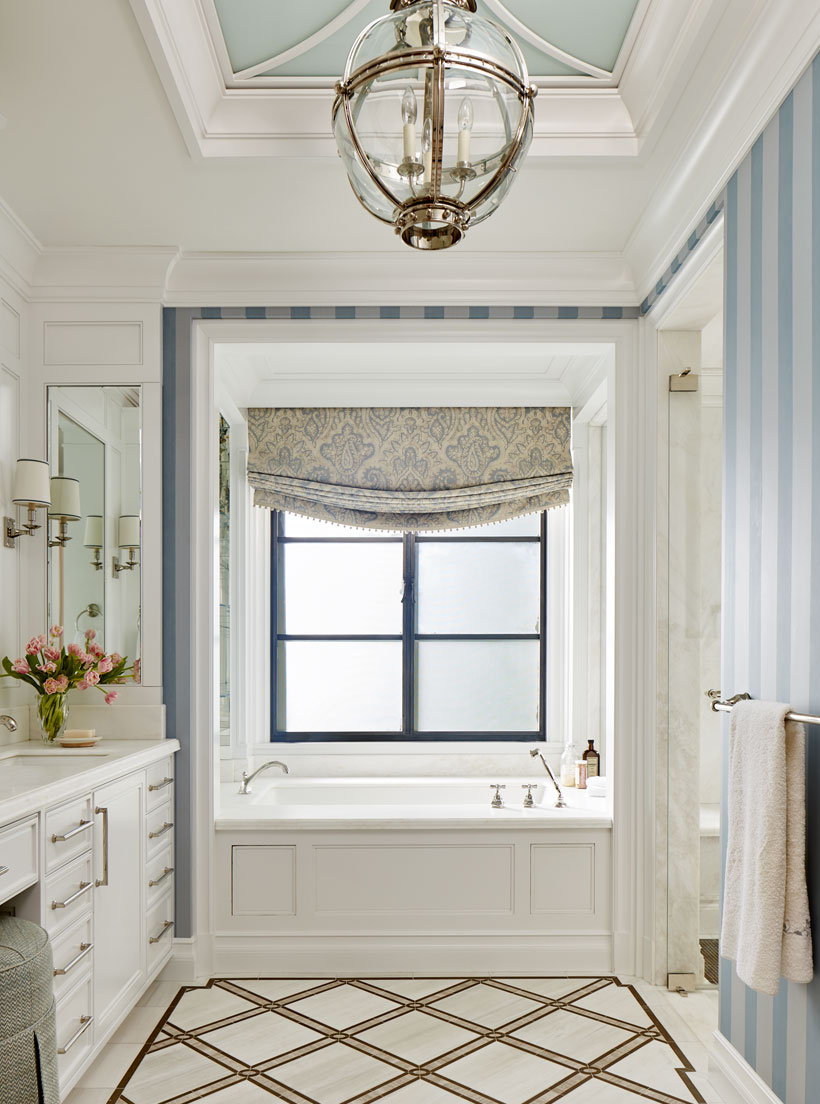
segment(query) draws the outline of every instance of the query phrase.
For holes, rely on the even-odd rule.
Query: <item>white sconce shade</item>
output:
[[[135,549],[139,547],[140,543],[140,517],[137,515],[124,515],[119,518],[118,529],[118,546],[122,549]]]
[[[44,461],[18,458],[15,475],[13,501],[17,505],[21,505],[37,507],[49,507],[51,503],[49,465]]]
[[[48,513],[51,518],[58,518],[68,521],[79,521],[82,515],[80,503],[80,488],[78,480],[70,477],[56,476],[51,478],[51,506]]]
[[[86,520],[86,525],[84,543],[85,547],[98,549],[103,547],[103,518],[99,515],[89,515]]]

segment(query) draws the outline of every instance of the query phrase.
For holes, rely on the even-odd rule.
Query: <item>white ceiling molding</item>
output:
[[[820,48],[820,8],[815,0],[778,0],[777,5],[756,0],[750,13],[750,0],[730,0],[739,13],[735,22],[725,17],[721,26],[737,27],[740,40],[732,51],[734,61],[697,115],[697,125],[693,130],[690,119],[680,118],[686,107],[692,112],[692,104],[682,104],[666,125],[664,139],[675,144],[675,152],[625,247],[625,255],[638,279],[639,300],[647,295],[724,186]],[[697,68],[690,73],[691,84],[701,79]],[[713,49],[726,51],[725,43],[714,40]],[[703,64],[708,67],[709,58],[703,57]]]
[[[249,85],[232,79],[224,43],[213,24],[215,18],[210,0],[129,0],[190,151],[206,157],[336,156],[336,149],[330,123],[334,80],[326,78],[272,78]],[[600,86],[604,82],[581,76],[573,78],[552,77],[534,81],[543,89],[529,157],[636,156],[639,148],[630,114],[618,90]]]
[[[43,251],[43,246],[11,208],[0,197],[0,274],[22,298],[27,299],[34,276],[37,263]]]
[[[620,254],[485,253],[463,250],[438,255],[432,267],[426,255],[395,251],[391,253],[263,254],[183,253],[169,273],[165,301],[169,305],[194,307],[216,302],[225,307],[313,305],[318,306],[367,305],[466,305],[634,306],[637,301],[634,277]]]

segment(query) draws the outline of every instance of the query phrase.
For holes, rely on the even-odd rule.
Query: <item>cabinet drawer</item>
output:
[[[59,1002],[64,994],[87,972],[91,970],[93,954],[93,934],[91,913],[87,915],[55,938],[52,943],[54,970],[53,986],[55,998]]]
[[[149,977],[169,955],[173,944],[174,930],[173,924],[174,916],[174,900],[172,892],[168,892],[147,911],[147,937],[148,942],[147,967]]]
[[[74,1072],[85,1061],[92,1049],[94,1036],[92,977],[89,975],[85,980],[65,994],[57,1004],[56,1013],[56,1030],[58,1071],[61,1089],[63,1093]]]
[[[38,819],[36,815],[0,829],[0,901],[8,900],[22,890],[36,881],[38,876]]]
[[[173,807],[170,800],[166,799],[163,803],[146,815],[146,853],[149,857],[154,855],[160,850],[173,843],[174,834],[173,813]]]
[[[172,755],[149,766],[146,771],[147,783],[147,794],[146,803],[148,811],[151,811],[173,794],[174,766],[174,759]]]
[[[47,873],[55,869],[63,863],[80,855],[91,848],[93,821],[91,795],[86,795],[58,807],[47,811],[45,817],[45,867]]]
[[[174,849],[172,844],[164,847],[162,851],[148,861],[146,865],[146,879],[147,907],[151,907],[155,901],[167,891],[173,892],[174,878]]]
[[[94,884],[91,855],[89,852],[46,878],[43,897],[44,927],[52,934],[64,929],[91,908]]]

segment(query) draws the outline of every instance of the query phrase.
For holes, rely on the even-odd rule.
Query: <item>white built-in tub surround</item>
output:
[[[393,973],[515,973],[608,971],[612,969],[611,816],[609,801],[571,788],[565,790],[567,808],[555,808],[557,794],[546,775],[533,772],[423,776],[408,774],[301,774],[317,757],[308,750],[276,746],[269,755],[254,760],[253,767],[268,759],[291,760],[291,773],[285,777],[276,766],[254,778],[245,796],[236,781],[221,783],[215,828],[214,965],[218,973],[253,970],[300,975],[341,974],[364,969]],[[501,808],[492,806],[496,783],[500,784]],[[523,806],[530,787],[534,806]],[[382,768],[390,759],[374,756]]]

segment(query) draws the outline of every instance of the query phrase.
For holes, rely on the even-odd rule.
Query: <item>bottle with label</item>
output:
[[[588,740],[588,749],[583,752],[583,758],[587,764],[587,778],[598,777],[600,772],[600,758],[599,754],[594,747],[594,740]]]
[[[572,744],[567,744],[561,756],[560,769],[560,781],[562,786],[571,787],[575,787],[575,773],[576,751]]]
[[[583,758],[576,761],[575,768],[576,775],[575,778],[575,784],[577,789],[587,789],[587,761]]]

